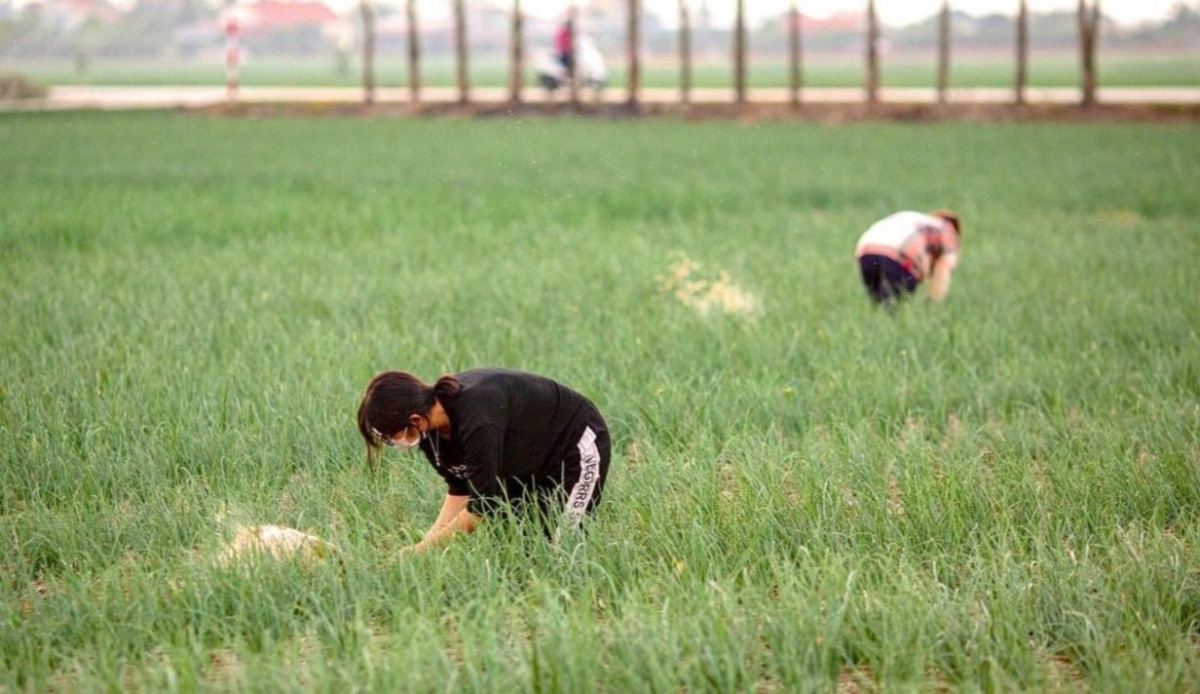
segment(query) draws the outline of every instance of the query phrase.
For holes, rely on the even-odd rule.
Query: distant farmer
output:
[[[469,533],[501,508],[510,508],[522,516],[536,512],[547,532],[556,520],[578,525],[599,504],[610,462],[610,439],[605,421],[590,399],[548,378],[520,371],[486,368],[442,376],[430,387],[409,373],[390,371],[375,376],[367,386],[358,410],[358,427],[367,447],[368,463],[374,467],[384,445],[402,449],[418,448],[449,487],[440,511],[423,540],[408,549],[419,553],[460,533]]]
[[[867,292],[876,303],[887,304],[914,292],[919,284],[929,279],[927,298],[934,302],[941,301],[947,294],[952,273],[958,263],[962,225],[957,214],[947,210],[938,210],[926,214],[910,211],[899,212],[877,221],[858,240],[855,254]]]
[[[567,19],[560,26],[554,37],[556,56],[568,79],[574,79],[574,27],[571,19]]]
[[[603,91],[607,85],[609,73],[606,62],[595,41],[589,34],[578,35],[572,60],[576,68],[575,73],[579,80],[578,84],[582,87],[592,89],[595,100],[600,101]],[[568,83],[569,76],[557,53],[546,50],[539,53],[535,66],[536,81],[547,91],[547,99],[551,100],[558,89]]]

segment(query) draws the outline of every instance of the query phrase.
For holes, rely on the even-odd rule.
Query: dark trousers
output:
[[[859,264],[862,280],[868,294],[876,303],[887,304],[914,292],[920,282],[902,264],[891,258],[885,256],[868,254],[859,257]]]
[[[502,478],[506,499],[513,514],[524,520],[534,519],[548,539],[552,537],[560,522],[565,519],[571,524],[580,524],[584,517],[591,514],[600,502],[607,477],[611,455],[611,444],[609,434],[603,419],[597,415],[580,436],[577,444],[565,457],[557,474]]]

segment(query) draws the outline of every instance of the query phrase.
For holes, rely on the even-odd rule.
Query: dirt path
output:
[[[342,87],[245,87],[238,91],[236,102],[230,103],[225,88],[184,86],[140,87],[53,86],[45,99],[0,103],[0,110],[61,110],[192,109],[226,115],[282,113],[321,115],[437,115],[442,114],[481,115],[574,113],[615,117],[634,115],[677,115],[688,118],[791,119],[839,122],[868,119],[930,120],[949,119],[1004,120],[1053,119],[1078,120],[1145,120],[1200,121],[1200,88],[1109,88],[1098,90],[1098,107],[1080,109],[1078,88],[1040,88],[1027,90],[1027,106],[1013,106],[1011,89],[952,89],[947,104],[938,106],[934,89],[912,88],[882,88],[878,104],[866,105],[862,88],[812,88],[802,91],[802,107],[793,109],[786,89],[751,89],[746,104],[734,104],[732,89],[692,89],[690,106],[680,105],[678,89],[642,89],[638,108],[629,108],[624,89],[609,89],[599,101],[586,94],[578,105],[567,104],[562,94],[550,100],[541,89],[525,88],[521,104],[509,104],[506,89],[481,87],[470,89],[470,104],[460,105],[456,88],[434,87],[422,89],[420,105],[410,103],[407,88],[377,88],[375,105],[363,106],[361,89]]]

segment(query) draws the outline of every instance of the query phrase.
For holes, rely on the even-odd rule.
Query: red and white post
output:
[[[239,39],[239,24],[234,2],[230,2],[226,5],[225,22],[225,60],[227,97],[229,104],[237,101],[239,85],[239,67],[241,57]]]

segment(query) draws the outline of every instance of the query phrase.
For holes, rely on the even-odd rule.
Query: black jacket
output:
[[[506,481],[515,477],[544,487],[547,482],[562,481],[566,470],[580,463],[576,445],[587,426],[597,430],[607,430],[604,421],[592,402],[582,395],[550,379],[538,375],[510,370],[487,368],[465,371],[456,375],[463,387],[455,398],[441,403],[450,421],[451,434],[448,440],[435,433],[421,441],[420,447],[437,472],[447,481],[449,495],[472,497],[468,508],[475,514],[487,513],[507,492]]]

